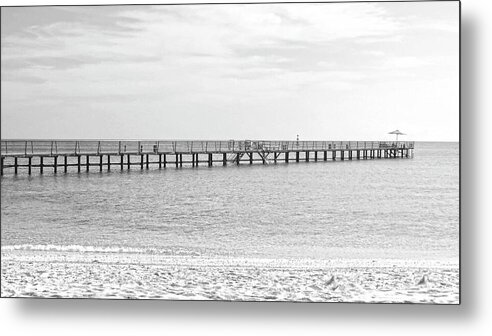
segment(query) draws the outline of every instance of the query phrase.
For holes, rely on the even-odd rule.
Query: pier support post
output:
[[[81,171],[81,156],[79,155],[77,155],[77,170],[79,174]]]
[[[333,150],[332,153],[332,160],[335,161],[336,161],[336,150]]]
[[[130,154],[127,154],[127,169],[130,169],[131,167],[131,159]]]
[[[67,173],[68,168],[68,164],[67,160],[68,162],[67,156],[64,156],[64,173]]]
[[[352,154],[353,156],[352,150],[350,150],[348,151],[349,159],[350,160],[352,160]]]
[[[175,167],[178,168],[179,166],[179,154],[175,154]]]
[[[89,164],[90,162],[89,155],[86,155],[86,171],[89,171]]]
[[[146,169],[149,169],[149,154],[146,154]]]
[[[183,154],[179,154],[180,161],[179,164],[181,168],[183,164]]]
[[[345,151],[343,150],[339,151],[341,152],[341,159],[343,162],[344,159]]]
[[[327,151],[324,151],[324,155],[323,160],[326,161],[327,161]]]
[[[158,156],[159,164],[159,168],[162,168],[162,154],[159,154]]]
[[[4,158],[5,157],[0,157],[0,176],[3,176]]]
[[[288,163],[289,161],[289,152],[285,152],[285,162]]]
[[[214,154],[210,153],[208,155],[208,166],[211,167],[212,167],[213,163],[213,155]]]
[[[43,156],[40,156],[40,173],[43,174],[44,166],[43,160]]]
[[[100,172],[102,172],[103,168],[103,155],[99,155],[99,164]]]
[[[314,152],[315,156],[314,159],[316,163],[318,160],[318,152],[316,151]]]
[[[14,157],[14,174],[17,174],[18,172],[18,158],[16,157]]]
[[[124,166],[124,155],[122,154],[120,154],[120,170],[123,170]]]
[[[237,153],[236,160],[236,164],[239,165],[240,164],[240,160],[241,156],[240,153]]]
[[[274,152],[273,155],[274,153],[274,163],[277,164],[277,161],[278,153]]]
[[[296,162],[299,162],[299,159],[300,155],[298,151],[296,153]]]
[[[253,152],[250,152],[249,155],[249,159],[250,165],[253,164]]]
[[[223,153],[223,166],[226,166],[227,164],[227,154],[225,153]]]
[[[31,175],[32,165],[32,157],[29,157],[28,160],[28,174]],[[2,159],[3,161],[3,158]]]
[[[55,175],[57,172],[57,161],[58,157],[56,156],[54,156],[53,166],[54,170]]]
[[[166,154],[163,154],[163,167],[166,168],[167,164],[167,159]]]
[[[144,155],[142,154],[140,154],[140,160],[141,158],[140,162],[140,166],[142,170],[143,169],[144,163]]]
[[[305,154],[305,161],[308,162],[309,162],[309,151],[306,151]]]
[[[107,170],[110,171],[111,167],[110,169],[111,165],[111,159],[109,154],[108,153],[107,160]]]

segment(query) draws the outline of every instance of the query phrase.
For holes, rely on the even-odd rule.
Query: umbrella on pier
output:
[[[398,135],[407,135],[403,133],[398,130],[394,130],[396,131],[389,132],[388,134],[396,134],[396,140],[398,143]]]

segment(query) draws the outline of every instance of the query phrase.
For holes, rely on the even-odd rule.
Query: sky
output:
[[[435,2],[220,5],[144,6],[6,7],[1,9],[1,138],[6,139],[198,139],[217,140],[240,139],[293,140],[299,135],[300,140],[387,140],[395,138],[387,132],[397,129],[407,134],[399,140],[432,141],[459,141],[459,3],[454,1]]]

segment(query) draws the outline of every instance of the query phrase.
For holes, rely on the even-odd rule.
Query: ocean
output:
[[[208,167],[159,168],[155,166],[142,170],[137,166],[120,171],[116,165],[110,172],[100,171],[59,173],[4,175],[1,179],[1,245],[4,250],[98,251],[120,253],[147,253],[160,255],[220,258],[329,259],[335,258],[358,259],[406,259],[457,260],[459,253],[459,143],[416,142],[414,159],[385,159],[279,163],[275,165],[249,164]]]

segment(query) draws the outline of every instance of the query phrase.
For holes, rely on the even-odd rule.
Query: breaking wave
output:
[[[43,251],[66,252],[86,252],[109,253],[122,253],[145,254],[175,255],[194,256],[199,256],[200,254],[195,251],[191,251],[184,249],[143,248],[131,247],[121,247],[99,246],[68,245],[51,245],[53,244],[43,245],[22,244],[20,245],[8,245],[0,247],[2,251]]]

